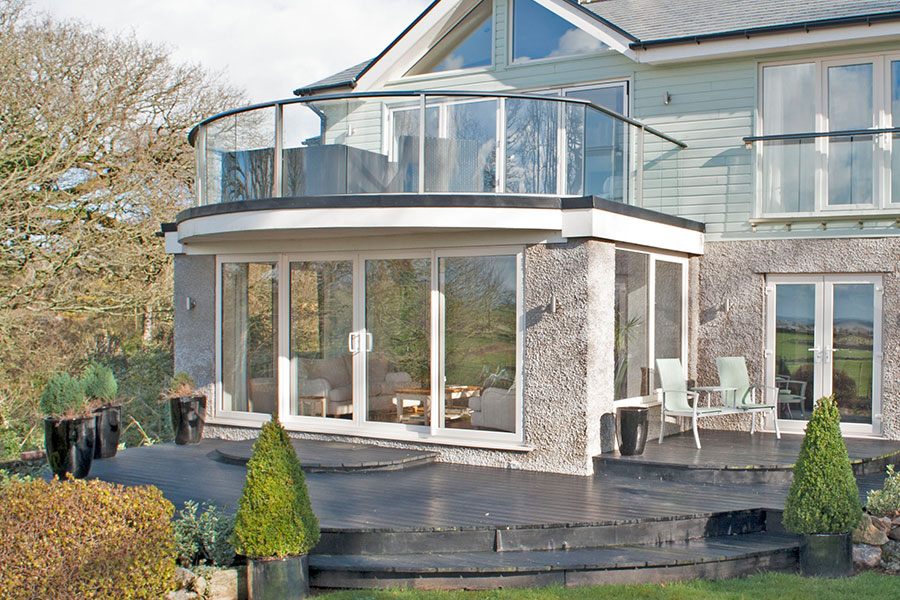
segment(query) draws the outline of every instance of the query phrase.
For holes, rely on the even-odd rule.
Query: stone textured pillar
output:
[[[215,379],[215,256],[203,256],[175,255],[174,263],[174,371],[183,371],[192,376],[198,388],[206,389],[208,398],[212,399],[212,389]],[[188,297],[192,302],[192,308],[188,309],[187,302]]]

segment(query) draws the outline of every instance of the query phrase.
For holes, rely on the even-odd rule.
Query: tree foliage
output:
[[[170,221],[191,202],[195,161],[186,135],[192,126],[207,116],[242,102],[242,95],[196,65],[176,64],[166,49],[128,37],[114,37],[76,22],[59,22],[32,12],[26,0],[0,0],[0,225],[4,234],[0,252],[0,375],[0,428],[22,419],[47,373],[65,369],[111,339],[166,339],[171,313],[171,261],[156,235],[160,222]]]

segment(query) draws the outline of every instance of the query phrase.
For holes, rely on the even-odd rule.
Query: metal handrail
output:
[[[749,136],[742,138],[743,142],[748,145],[758,141],[800,140],[807,139],[812,139],[824,137],[844,137],[851,136],[872,135],[888,133],[900,133],[900,128],[892,128],[864,129],[845,130],[826,132],[816,132],[777,134],[755,136]]]
[[[292,104],[313,104],[327,101],[395,97],[409,97],[413,98],[426,97],[473,97],[536,100],[568,103],[588,106],[618,120],[644,130],[683,149],[687,148],[687,144],[663,133],[652,127],[601,106],[596,105],[587,100],[558,96],[546,96],[531,94],[463,91],[446,90],[444,91],[431,90],[427,91],[365,92],[359,93],[337,94],[293,98],[266,102],[233,109],[211,116],[197,124],[188,134],[188,142],[194,146],[197,133],[201,127],[225,117],[265,108],[276,107]]]

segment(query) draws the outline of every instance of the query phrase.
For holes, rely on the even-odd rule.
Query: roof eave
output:
[[[900,20],[900,11],[894,11],[887,13],[880,13],[803,22],[727,31],[698,35],[650,40],[639,40],[630,44],[630,48],[637,50],[644,50],[655,47],[694,43],[698,44],[708,41],[739,38],[743,37],[748,38],[758,35],[765,35],[826,28],[837,28],[845,26],[866,24],[871,25],[875,23]]]

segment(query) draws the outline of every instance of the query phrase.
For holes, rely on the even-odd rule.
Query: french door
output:
[[[843,275],[771,275],[767,277],[767,311],[766,385],[779,388],[777,396],[773,389],[768,397],[778,399],[778,418],[783,429],[803,430],[818,397],[834,395],[840,411],[843,432],[853,434],[881,434],[882,296],[883,292],[881,275]]]

